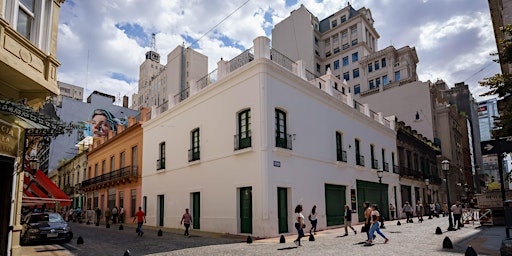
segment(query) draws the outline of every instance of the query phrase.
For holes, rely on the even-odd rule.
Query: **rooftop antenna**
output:
[[[154,33],[152,33],[151,42],[151,51],[157,52],[156,41],[156,34]]]

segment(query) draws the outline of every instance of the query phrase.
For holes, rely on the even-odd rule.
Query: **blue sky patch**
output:
[[[295,5],[297,2],[297,0],[286,0],[285,3],[285,7],[287,7]]]
[[[129,38],[134,40],[142,47],[150,47],[151,45],[151,36],[150,34],[146,34],[143,28],[139,25],[135,23],[119,23],[115,25],[118,29],[122,30],[128,37]]]
[[[125,75],[125,74],[114,72],[112,72],[110,76],[112,78],[117,80],[121,80],[127,82],[129,84],[133,82],[136,82],[137,80],[130,79],[126,76]]]

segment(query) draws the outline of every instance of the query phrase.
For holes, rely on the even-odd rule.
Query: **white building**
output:
[[[362,213],[361,204],[367,200],[385,205],[384,215],[388,217],[387,206],[397,198],[398,174],[384,171],[381,185],[376,171],[388,164],[394,166],[392,155],[396,155],[395,117],[385,117],[373,111],[365,104],[353,104],[353,96],[342,82],[330,73],[319,78],[308,78],[302,61],[294,62],[270,48],[269,38],[259,37],[254,40],[254,47],[230,61],[219,60],[216,83],[204,78],[196,82],[190,80],[189,97],[184,99],[170,95],[168,110],[152,110],[152,119],[143,125],[142,207],[146,210],[148,225],[177,228],[185,208],[190,208],[194,221],[194,228],[206,231],[267,237],[294,232],[293,210],[297,204],[303,204],[305,216],[315,204],[319,213],[319,229],[343,224],[343,206],[348,203],[354,211],[353,222],[361,221]]]

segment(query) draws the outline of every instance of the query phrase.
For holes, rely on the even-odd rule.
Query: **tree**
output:
[[[497,95],[500,98],[505,98],[499,102],[500,117],[495,117],[495,125],[497,129],[493,130],[493,136],[496,138],[508,136],[512,135],[512,74],[505,72],[505,74],[496,74],[491,77],[486,78],[478,83],[482,86],[489,87],[489,91],[480,95],[481,96]],[[512,64],[512,24],[509,24],[502,28],[501,29],[505,39],[499,40],[498,45],[499,53],[490,54],[494,56],[498,55],[498,59],[493,60],[498,63],[505,63]]]

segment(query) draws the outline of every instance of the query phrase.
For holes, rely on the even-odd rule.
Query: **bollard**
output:
[[[309,237],[309,241],[315,241],[315,238],[313,234],[311,233]]]
[[[82,237],[80,235],[77,239],[77,245],[80,245],[84,243],[84,241]]]
[[[453,245],[451,239],[450,241],[449,237],[445,237],[445,239],[443,241],[443,248],[446,249],[453,249]]]
[[[470,245],[468,245],[468,247],[465,252],[465,256],[477,256],[477,254],[473,247]]]
[[[124,230],[124,228],[122,224],[119,226],[119,230]]]
[[[129,250],[127,250],[124,252],[124,256],[131,256],[131,254]]]
[[[90,221],[87,221],[86,224],[89,225],[91,224]]]
[[[247,242],[249,244],[253,243],[252,242],[252,240],[251,236],[248,236],[247,239],[246,243]]]
[[[401,224],[401,222],[399,221],[397,221],[397,226],[400,226]]]
[[[162,230],[160,228],[157,233],[157,236],[162,236],[163,234]]]
[[[285,243],[285,239],[284,235],[281,235],[280,239],[280,243]]]
[[[442,231],[440,227],[438,226],[436,229],[435,234],[439,235],[442,234]]]
[[[98,223],[97,221],[96,226],[99,226],[99,222]]]
[[[110,224],[108,222],[106,225],[106,228],[110,228]]]

